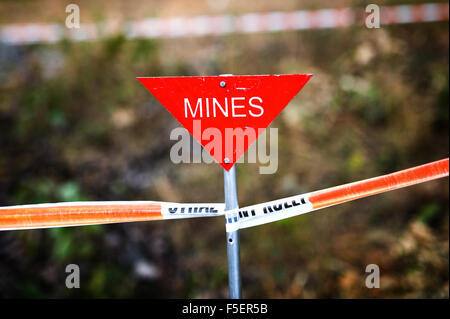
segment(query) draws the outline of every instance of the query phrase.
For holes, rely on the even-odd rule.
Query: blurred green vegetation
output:
[[[151,41],[144,39],[128,40],[119,36],[93,42],[13,47],[0,47],[0,185],[0,205],[87,200],[106,200],[223,201],[222,172],[217,164],[171,164],[169,131],[179,125],[137,80],[138,76],[295,73],[313,73],[314,77],[271,125],[279,128],[279,161],[277,174],[260,176],[256,164],[238,165],[240,205],[247,205],[383,174],[446,157],[449,152],[449,105],[448,22],[384,27],[378,30],[360,28]],[[449,297],[448,258],[448,179],[385,194],[241,232],[243,287],[245,297],[343,297]],[[140,223],[0,233],[0,297],[43,297],[157,297],[227,297],[226,251],[223,220],[205,220]],[[365,266],[371,262],[381,267],[381,289],[365,289]],[[75,263],[81,267],[81,289],[65,289],[65,265]]]

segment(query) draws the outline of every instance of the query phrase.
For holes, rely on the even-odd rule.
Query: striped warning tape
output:
[[[0,230],[13,230],[86,225],[157,220],[203,217],[225,216],[227,232],[259,225],[299,215],[353,200],[448,176],[449,172],[449,158],[386,175],[322,190],[306,194],[294,196],[228,211],[225,211],[225,205],[221,203],[189,204],[150,201],[92,202],[79,202],[48,204],[25,205],[5,207],[0,207]]]
[[[447,158],[442,160],[415,167],[390,174],[356,182],[301,195],[294,196],[260,204],[249,206],[226,212],[226,231],[230,232],[235,230],[264,224],[299,215],[353,200],[389,191],[448,176],[449,174],[449,159]]]
[[[299,11],[258,13],[252,13],[236,16],[226,14],[213,16],[179,17],[165,19],[153,18],[136,21],[130,21],[120,25],[114,22],[109,22],[96,24],[92,23],[81,24],[79,29],[70,29],[58,24],[28,24],[6,25],[0,29],[0,42],[17,45],[43,42],[52,43],[65,39],[76,41],[94,40],[106,35],[117,33],[122,33],[128,38],[168,38],[215,35],[225,35],[235,33],[247,33],[270,32],[294,30],[320,29],[345,27],[353,25],[363,25],[367,13],[363,9],[341,8],[339,9],[327,9],[308,11],[303,10]],[[444,21],[449,20],[449,3],[429,3],[427,4],[391,6],[381,7],[380,19],[382,24],[393,24]]]
[[[201,217],[212,217],[224,214],[225,205],[221,203],[211,204],[183,204],[166,202],[144,201],[112,201],[108,202],[78,202],[47,204],[24,205],[5,207],[0,207],[0,230],[10,230],[44,228],[55,227],[76,226],[113,223],[144,221]]]

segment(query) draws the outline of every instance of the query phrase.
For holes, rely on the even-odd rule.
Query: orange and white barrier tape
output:
[[[314,192],[285,198],[273,201],[241,208],[235,210],[225,211],[225,205],[221,203],[191,204],[185,204],[149,201],[93,202],[79,202],[48,204],[25,205],[5,207],[0,207],[0,230],[13,230],[86,225],[157,220],[203,217],[225,216],[227,233],[238,229],[260,225],[299,215],[353,200],[449,176],[449,158],[441,160],[390,174]]]
[[[347,27],[353,25],[363,25],[365,11],[360,8],[337,8],[339,9],[306,10],[283,12],[251,13],[235,16],[229,14],[212,16],[180,17],[166,19],[152,18],[143,20],[126,22],[122,25],[110,22],[97,24],[91,23],[81,24],[79,29],[70,29],[58,24],[25,24],[7,25],[0,28],[0,42],[16,45],[27,44],[42,42],[52,43],[65,39],[76,41],[94,40],[106,35],[111,35],[115,33],[122,33],[128,38],[173,38],[180,37],[228,35],[234,33],[251,33],[333,28]],[[449,3],[429,3],[425,4],[390,6],[381,7],[380,19],[382,24],[393,24],[444,21],[449,20]]]
[[[226,212],[226,231],[230,232],[235,230],[264,224],[299,215],[315,211],[324,208],[361,198],[397,189],[440,178],[445,177],[449,175],[449,159],[447,158],[442,160],[415,167],[390,174],[343,185],[301,195],[294,196],[260,204],[249,206]]]
[[[5,207],[0,207],[0,230],[14,230],[87,225],[158,220],[218,216],[224,214],[225,205],[221,203],[217,204],[183,204],[166,202],[144,201],[112,201],[108,202],[75,202],[47,204],[24,205]]]

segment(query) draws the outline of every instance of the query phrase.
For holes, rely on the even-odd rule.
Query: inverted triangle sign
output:
[[[246,152],[249,147],[311,78],[312,74],[296,74],[292,75],[263,75],[227,76],[175,77],[138,77],[139,80],[154,96],[189,132],[211,155],[224,169],[229,170],[240,157]]]

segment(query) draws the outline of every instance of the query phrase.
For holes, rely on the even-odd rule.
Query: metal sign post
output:
[[[239,236],[239,229],[231,232],[226,232],[227,244],[228,267],[229,291],[230,299],[239,299],[242,297],[241,290],[240,261]],[[224,182],[225,204],[225,211],[239,208],[238,202],[236,176],[236,165],[233,165],[228,171],[224,169]]]

